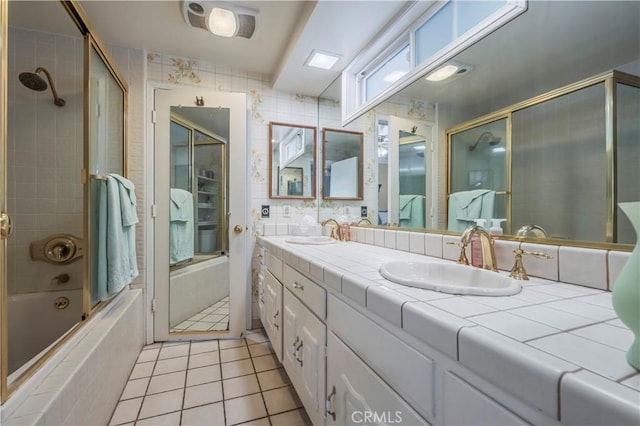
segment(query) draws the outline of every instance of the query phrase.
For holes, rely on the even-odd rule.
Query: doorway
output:
[[[179,88],[169,90],[156,88],[154,92],[154,211],[154,275],[153,332],[155,341],[186,340],[199,340],[240,337],[246,329],[246,305],[249,283],[247,260],[246,121],[246,98],[244,94],[220,93],[205,89]],[[228,166],[233,158],[233,167]]]

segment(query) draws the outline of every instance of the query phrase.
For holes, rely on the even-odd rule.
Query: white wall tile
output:
[[[412,253],[421,254],[425,254],[425,234],[418,232],[409,232],[409,249]]]
[[[410,251],[410,234],[409,232],[401,231],[397,231],[396,234],[396,249],[399,250],[406,251]]]
[[[609,251],[607,256],[608,260],[608,269],[609,273],[608,278],[608,289],[613,291],[617,277],[631,255],[631,252]]]
[[[396,242],[397,244],[396,237],[397,231],[393,230],[385,230],[384,233],[384,247],[394,249],[396,249]]]
[[[607,288],[607,263],[606,258],[607,252],[603,250],[580,248],[574,247],[562,246],[559,250],[559,275],[560,281],[606,290]]]
[[[425,234],[425,255],[441,258],[450,259],[450,257],[446,256],[452,252],[456,252],[455,259],[457,259],[457,255],[459,251],[456,246],[446,246],[444,242],[451,241],[459,241],[459,238],[455,237],[444,236],[439,234]],[[449,250],[450,247],[454,247],[454,250],[450,251]]]

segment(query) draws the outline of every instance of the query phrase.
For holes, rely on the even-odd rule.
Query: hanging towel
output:
[[[399,221],[401,227],[420,228],[424,228],[425,226],[424,208],[426,196],[409,194],[408,195],[399,195]]]
[[[176,188],[170,188],[170,265],[189,259],[193,258],[194,254],[194,226],[193,195],[189,192],[185,190]]]
[[[475,224],[474,219],[486,219],[488,224],[490,219],[494,217],[495,191],[484,189],[479,190],[463,191],[451,194],[449,198],[448,221],[448,230],[462,232],[468,227]]]
[[[136,210],[135,186],[132,182],[123,177],[116,174],[108,174],[107,179],[107,225],[106,229],[107,243],[107,290],[109,295],[116,293],[133,280],[138,274],[136,254],[135,225],[138,221]]]

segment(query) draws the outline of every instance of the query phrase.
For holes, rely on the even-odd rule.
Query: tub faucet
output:
[[[462,259],[465,248],[469,245],[474,234],[478,234],[481,240],[482,256],[482,268],[498,272],[492,237],[483,227],[476,225],[466,228],[462,235],[460,243],[462,252],[461,253],[461,257]],[[466,255],[464,255],[464,259],[466,260]],[[468,264],[467,260],[466,264]]]
[[[321,222],[322,227],[326,226],[327,225],[331,225],[332,227],[331,234],[331,238],[335,239],[339,241],[342,241],[341,229],[340,225],[336,220],[331,218]]]

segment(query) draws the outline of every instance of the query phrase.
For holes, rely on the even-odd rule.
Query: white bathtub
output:
[[[82,289],[73,289],[13,295],[8,296],[8,342],[9,374],[20,368],[63,335],[74,325],[80,321],[83,313],[82,304]],[[57,309],[54,305],[59,298],[67,298],[69,302],[65,309]]]

